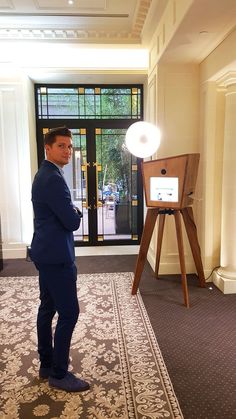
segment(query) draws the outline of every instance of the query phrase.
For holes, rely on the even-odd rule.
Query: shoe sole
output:
[[[89,390],[90,388],[90,386],[87,387],[89,388],[75,389],[70,389],[72,390],[67,389],[63,389],[63,388],[52,385],[49,384],[49,387],[52,388],[63,391],[68,392],[74,393],[77,392],[84,392]]]

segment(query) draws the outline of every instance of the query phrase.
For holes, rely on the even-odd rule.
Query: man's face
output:
[[[72,140],[70,137],[57,135],[59,136],[56,136],[56,140],[51,146],[49,145],[45,145],[46,154],[48,160],[62,167],[67,164],[68,164],[72,154]]]

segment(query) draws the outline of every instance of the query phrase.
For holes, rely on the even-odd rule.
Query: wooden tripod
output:
[[[163,235],[166,214],[174,215],[180,263],[182,285],[184,297],[184,302],[187,308],[189,308],[189,299],[185,263],[183,241],[180,213],[183,219],[188,238],[199,279],[200,286],[205,288],[205,279],[201,257],[201,253],[197,235],[197,230],[194,218],[192,207],[184,207],[186,208],[178,209],[148,208],[146,219],[142,236],[139,253],[136,266],[132,290],[132,295],[136,294],[144,267],[145,262],[149,246],[157,218],[159,214],[159,221],[157,243],[156,261],[155,272],[156,278],[158,275]]]

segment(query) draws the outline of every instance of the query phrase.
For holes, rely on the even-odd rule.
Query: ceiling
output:
[[[75,41],[85,43],[140,43],[143,28],[152,0],[40,0],[0,0],[0,39],[41,40]],[[160,18],[168,0],[154,0],[157,14]]]
[[[165,51],[163,59],[164,61],[192,63],[200,63],[236,28],[236,0],[194,0],[192,4],[178,28]]]
[[[106,46],[114,49],[120,47],[128,48],[133,47],[139,49],[149,48],[151,39],[163,15],[165,8],[169,2],[176,2],[180,0],[71,0],[72,4],[69,4],[69,0],[0,0],[0,42],[2,46],[0,57],[0,62],[9,62],[8,57],[4,59],[3,44],[7,44],[8,55],[14,56],[18,53],[11,49],[14,41],[15,49],[20,49],[20,40],[26,44],[31,44],[31,50],[33,45],[32,41],[38,41],[38,49],[46,47],[49,42],[51,46],[49,53],[53,59],[53,50],[58,51],[55,46],[61,44],[68,45],[68,55],[64,61],[71,61],[73,56],[78,59],[78,54],[74,53],[73,47],[77,45],[92,47],[98,47]],[[173,35],[160,58],[164,62],[200,63],[223,41],[236,26],[236,0],[193,0],[189,1],[189,9]],[[21,52],[22,56],[29,60],[31,52]],[[66,62],[62,68],[65,75]],[[39,65],[36,58],[34,68]],[[52,78],[55,76],[52,70]]]

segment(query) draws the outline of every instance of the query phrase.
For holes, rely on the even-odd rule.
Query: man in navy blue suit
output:
[[[89,384],[68,371],[68,364],[71,338],[79,315],[79,306],[76,287],[77,271],[75,260],[73,232],[79,228],[82,215],[79,209],[74,206],[71,200],[70,192],[63,175],[63,166],[69,163],[72,153],[72,133],[67,127],[59,127],[46,133],[44,140],[46,155],[47,159],[43,161],[34,179],[32,187],[32,200],[34,212],[34,233],[31,245],[30,256],[39,272],[40,302],[37,320],[38,348],[40,363],[39,377],[48,379],[49,386],[72,392],[85,391],[89,389]],[[54,337],[52,335],[52,320],[57,311],[58,317]]]

